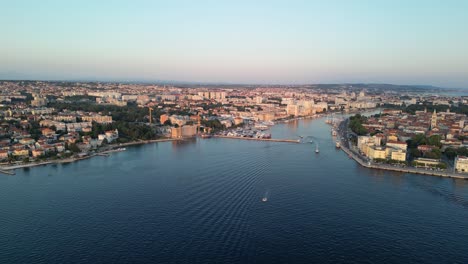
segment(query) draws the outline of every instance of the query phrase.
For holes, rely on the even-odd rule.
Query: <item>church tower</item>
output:
[[[431,118],[431,129],[434,129],[437,125],[437,116],[435,108]]]

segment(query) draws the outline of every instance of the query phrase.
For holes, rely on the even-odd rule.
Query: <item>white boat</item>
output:
[[[257,124],[256,126],[255,124],[255,128],[261,130],[265,130],[269,129],[269,127],[265,125],[261,124]]]
[[[336,148],[340,148],[341,146],[340,142],[338,141],[336,141]]]
[[[262,198],[262,202],[267,202],[268,201],[267,197],[263,197],[265,198]]]

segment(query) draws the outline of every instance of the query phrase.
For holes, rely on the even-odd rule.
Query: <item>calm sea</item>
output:
[[[15,176],[0,175],[0,263],[468,263],[468,181],[377,171],[362,168],[335,147],[329,128],[322,119],[279,124],[272,128],[273,137],[284,138],[305,137],[304,144],[263,142],[222,139],[204,139],[181,142],[167,142],[128,148],[127,151],[65,165],[48,166],[19,170]],[[315,153],[315,144],[319,144],[320,154]]]

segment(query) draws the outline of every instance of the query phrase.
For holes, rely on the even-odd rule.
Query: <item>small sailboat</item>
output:
[[[269,190],[267,190],[264,195],[262,199],[262,202],[267,202],[268,200],[269,194]]]
[[[315,153],[319,153],[318,143],[316,146]]]

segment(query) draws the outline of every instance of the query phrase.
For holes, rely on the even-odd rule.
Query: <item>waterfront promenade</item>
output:
[[[379,164],[364,160],[362,156],[349,148],[348,147],[348,141],[344,142],[340,138],[341,149],[351,158],[352,158],[362,166],[367,168],[384,170],[400,172],[405,173],[410,173],[427,175],[451,178],[461,179],[468,180],[468,175],[453,172],[432,170],[425,169],[421,168],[409,167],[401,167],[383,164]],[[347,122],[343,121],[340,125],[342,131],[347,131]],[[346,138],[346,133],[341,133],[341,138]]]
[[[114,145],[110,145],[102,149],[95,153],[82,156],[53,160],[49,161],[37,162],[24,163],[16,164],[5,166],[0,167],[0,174],[15,175],[14,169],[27,168],[52,164],[70,163],[98,156],[102,156],[106,157],[113,152],[117,152],[122,151],[117,148],[137,145],[155,143],[160,142],[184,140],[185,139],[161,138],[163,139],[148,140],[144,140],[125,143]]]

